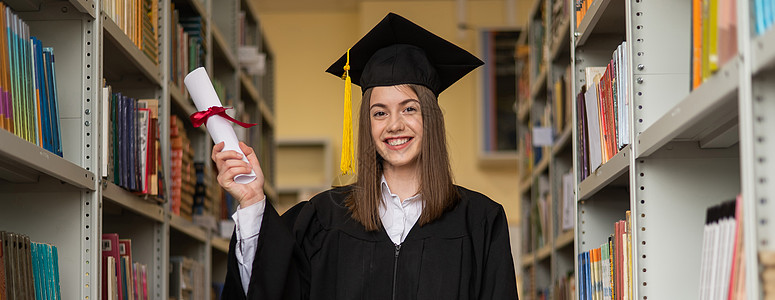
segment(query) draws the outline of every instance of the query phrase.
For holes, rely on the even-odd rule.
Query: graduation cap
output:
[[[373,28],[325,71],[345,80],[345,98],[342,155],[340,169],[342,175],[352,174],[353,147],[352,140],[351,83],[361,86],[362,92],[373,87],[406,84],[417,84],[427,87],[437,96],[451,85],[476,68],[483,65],[482,61],[467,51],[436,35],[408,20],[394,13],[390,13]],[[352,180],[352,175],[350,179],[337,178],[334,185],[344,185]]]
[[[362,38],[345,54],[325,71],[336,76],[343,76],[349,59],[349,75],[353,83],[360,86],[363,91],[376,86],[386,86],[402,84],[418,84],[429,88],[436,96],[471,71],[482,65],[482,61],[467,51],[436,35],[408,20],[394,13],[390,13]]]

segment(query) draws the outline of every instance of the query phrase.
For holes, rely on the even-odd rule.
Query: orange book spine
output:
[[[692,3],[692,77],[692,89],[698,88],[702,81],[702,37],[702,0],[693,0]]]

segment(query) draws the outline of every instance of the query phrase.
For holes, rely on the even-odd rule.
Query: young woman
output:
[[[439,93],[482,63],[467,52],[395,14],[389,14],[342,58],[328,70],[340,74],[344,68],[363,89],[358,137],[357,179],[354,184],[326,191],[296,206],[280,217],[264,197],[262,172],[253,150],[241,143],[241,147],[250,162],[245,164],[235,151],[222,151],[223,144],[214,145],[212,157],[219,171],[218,182],[239,201],[240,207],[233,217],[237,225],[230,245],[227,277],[222,299],[517,299],[516,282],[505,215],[502,207],[482,194],[454,185],[448,159],[444,121],[437,99]],[[235,175],[248,173],[253,169],[259,178],[248,184],[238,184],[233,181]]]

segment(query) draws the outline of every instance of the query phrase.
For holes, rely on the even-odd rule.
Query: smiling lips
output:
[[[395,138],[389,138],[385,140],[385,143],[388,144],[389,148],[393,150],[398,150],[404,148],[412,138],[410,137],[397,137]]]

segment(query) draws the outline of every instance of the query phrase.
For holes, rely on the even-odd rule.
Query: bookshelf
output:
[[[565,293],[568,276],[573,270],[573,245],[574,237],[572,228],[563,227],[563,218],[573,218],[571,214],[563,214],[562,209],[564,205],[562,177],[572,169],[572,130],[569,119],[570,97],[568,73],[570,62],[569,53],[571,37],[569,1],[537,0],[529,14],[525,39],[520,39],[519,43],[526,43],[529,49],[528,63],[522,65],[529,70],[518,74],[528,74],[529,84],[516,85],[529,89],[529,97],[516,104],[518,116],[518,138],[520,142],[519,156],[522,176],[519,183],[522,205],[522,257],[518,271],[522,276],[520,296],[528,299],[551,298],[554,293]],[[533,144],[535,129],[549,128],[551,142],[543,147]]]
[[[775,170],[775,166],[767,156],[775,150],[769,141],[774,138],[768,116],[775,112],[775,91],[772,87],[775,34],[772,29],[759,34],[754,29],[754,1],[740,0],[736,2],[736,53],[695,88],[691,88],[693,68],[691,36],[692,22],[692,3],[663,0],[644,1],[636,0],[617,1],[595,0],[577,25],[576,15],[571,16],[571,51],[573,97],[579,94],[586,83],[585,68],[607,65],[618,45],[626,41],[624,80],[629,102],[627,126],[630,138],[629,144],[582,180],[579,172],[574,172],[575,210],[576,220],[573,264],[579,274],[579,254],[600,246],[614,230],[614,222],[624,219],[625,211],[630,210],[632,268],[628,275],[632,280],[632,299],[698,298],[700,290],[700,264],[706,208],[742,195],[744,212],[745,290],[749,297],[762,299],[763,293],[758,256],[761,251],[772,251],[773,232],[769,220],[775,211],[768,199],[775,191],[768,181]],[[578,169],[582,168],[579,128],[578,102],[573,100],[573,165]],[[681,255],[676,255],[675,249],[680,249]]]
[[[217,226],[211,222],[202,223],[171,211],[171,118],[178,118],[193,150],[191,162],[200,162],[212,171],[209,153],[213,145],[205,129],[192,127],[187,116],[196,111],[182,83],[182,73],[172,61],[174,48],[175,26],[172,22],[173,9],[182,17],[202,17],[202,60],[196,63],[206,67],[213,80],[220,83],[225,91],[224,104],[235,107],[236,117],[261,126],[244,132],[242,137],[261,153],[262,164],[273,170],[274,150],[273,57],[263,36],[257,10],[251,1],[155,0],[157,45],[151,54],[140,46],[138,30],[119,25],[104,9],[112,1],[74,0],[46,1],[40,0],[4,1],[30,28],[31,35],[40,39],[44,47],[53,47],[56,58],[56,80],[63,157],[58,156],[6,130],[0,130],[0,230],[16,232],[30,236],[33,241],[52,244],[58,247],[61,296],[65,299],[102,299],[101,239],[102,233],[118,233],[121,239],[132,239],[133,261],[147,265],[149,299],[168,299],[173,293],[170,280],[171,262],[181,255],[201,264],[203,284],[195,292],[209,298],[213,283],[225,279],[229,239],[220,236]],[[105,177],[101,164],[112,162],[100,152],[112,146],[101,139],[111,124],[100,117],[105,107],[103,81],[113,91],[137,99],[159,99],[159,138],[163,196],[153,196],[127,190]],[[246,72],[247,66],[240,61],[238,48],[243,45],[255,45],[266,59],[259,71]],[[268,186],[270,200],[278,198],[275,186]],[[240,19],[248,19],[249,30],[241,31]],[[274,184],[274,173],[267,173],[267,183]],[[135,30],[136,36],[130,37],[126,31]]]

